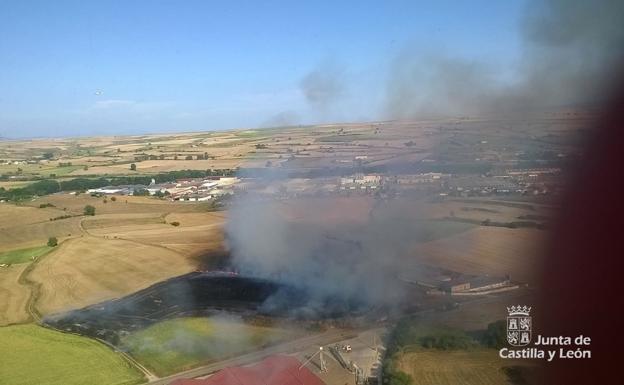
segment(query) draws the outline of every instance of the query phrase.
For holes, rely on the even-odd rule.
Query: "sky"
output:
[[[60,1],[0,0],[0,137],[16,138],[21,137],[105,135],[251,128],[287,124],[305,124],[341,121],[364,121],[384,119],[383,102],[387,82],[395,61],[407,50],[425,55],[435,51],[466,60],[475,60],[502,69],[501,73],[511,78],[521,58],[521,40],[518,27],[526,2],[519,0],[493,1],[281,1]]]

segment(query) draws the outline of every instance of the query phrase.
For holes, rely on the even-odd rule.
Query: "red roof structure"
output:
[[[323,381],[307,368],[302,366],[300,361],[292,357],[284,355],[274,355],[267,358],[256,364],[251,366],[226,368],[205,379],[183,379],[175,381],[170,385],[325,385]]]

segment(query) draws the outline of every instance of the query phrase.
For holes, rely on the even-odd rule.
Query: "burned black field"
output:
[[[338,319],[360,316],[371,309],[366,304],[348,299],[322,298],[298,288],[268,280],[242,276],[232,273],[216,273],[194,272],[162,282],[123,298],[108,301],[80,309],[49,316],[42,320],[44,324],[59,330],[75,333],[104,340],[113,344],[118,344],[121,335],[142,329],[160,321],[179,317],[206,316],[221,313],[229,313],[247,317],[268,317],[314,321],[324,319]]]

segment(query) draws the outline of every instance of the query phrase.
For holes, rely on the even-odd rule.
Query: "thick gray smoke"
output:
[[[395,59],[388,85],[387,112],[392,118],[469,114],[492,112],[519,112],[527,109],[566,105],[596,100],[609,80],[609,70],[622,57],[624,46],[622,25],[624,2],[606,0],[594,2],[553,0],[545,3],[532,3],[522,25],[524,40],[524,56],[520,72],[513,82],[506,81],[496,68],[474,61],[457,60],[439,55],[418,56],[414,50],[406,50]],[[248,195],[236,200],[232,206],[227,227],[227,232],[234,263],[243,273],[275,279],[307,289],[318,298],[328,297],[360,300],[371,304],[392,303],[402,296],[397,276],[401,263],[420,230],[416,215],[406,216],[405,211],[390,204],[377,204],[367,220],[358,223],[306,220],[307,216],[318,218],[322,199],[302,199],[291,203],[299,208],[298,220],[289,219],[283,203],[254,201],[255,191],[251,190]],[[323,66],[302,78],[301,89],[309,103],[322,110],[328,108],[343,92],[341,72],[330,66]],[[265,184],[279,192],[280,180],[264,180]],[[349,209],[338,205],[335,210],[347,215]]]
[[[368,305],[390,305],[397,302],[402,296],[401,286],[397,281],[400,265],[399,260],[405,257],[420,227],[413,220],[400,214],[401,210],[380,203],[369,213],[363,213],[366,220],[349,223],[334,220],[337,215],[349,215],[349,208],[336,206],[331,213],[327,211],[327,203],[321,198],[309,198],[292,201],[287,205],[277,202],[238,200],[230,212],[227,231],[234,263],[243,274],[273,279],[307,290],[313,301],[331,299],[359,302]],[[287,211],[292,204],[298,213],[294,219]],[[326,214],[335,218],[325,221],[318,219]],[[306,215],[316,218],[308,220]]]
[[[322,112],[326,112],[335,101],[344,94],[343,71],[335,64],[326,63],[319,66],[315,69],[304,76],[300,82],[300,89],[308,103],[314,108]]]
[[[485,101],[493,101],[499,90],[499,86],[493,72],[481,63],[455,59],[439,55],[431,55],[421,56],[409,50],[405,50],[394,61],[387,89],[386,114],[391,118],[423,118],[478,113],[483,107]]]
[[[556,107],[590,103],[600,103],[622,64],[624,56],[624,2],[615,0],[584,1],[580,0],[551,0],[546,2],[530,1],[520,27],[523,40],[521,63],[513,81],[504,80],[499,70],[485,63],[464,60],[442,55],[421,55],[414,49],[405,49],[395,60],[389,77],[385,110],[388,118],[406,118],[468,114],[521,112],[538,108]]]

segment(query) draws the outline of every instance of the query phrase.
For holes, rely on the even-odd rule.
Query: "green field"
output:
[[[57,176],[63,176],[69,174],[74,171],[80,169],[81,169],[85,166],[71,165],[73,166],[57,166],[57,167],[45,170],[45,172],[42,171],[41,174],[45,176],[49,177],[53,174]]]
[[[137,384],[145,381],[142,373],[132,367],[120,356],[114,353],[110,349],[95,341],[85,338],[53,331],[33,324],[16,326],[0,327],[0,385],[116,385],[128,385]]]
[[[450,351],[430,349],[421,349],[413,352],[402,354],[398,360],[399,369],[412,376],[415,385],[448,385],[463,384],[496,385],[509,383],[509,379],[503,370],[503,366],[508,364],[498,357],[498,351],[491,349],[478,349]]]
[[[32,261],[32,257],[40,257],[48,252],[54,248],[47,246],[40,246],[38,247],[28,248],[8,251],[0,254],[0,264],[15,264],[24,263]]]
[[[464,232],[475,227],[475,224],[458,222],[447,220],[427,220],[420,230],[416,237],[419,242],[426,242],[448,237]]]
[[[194,367],[213,360],[230,356],[283,340],[296,334],[292,331],[276,328],[256,326],[244,323],[238,319],[226,318],[180,318],[161,322],[126,337],[122,339],[122,346],[128,350],[132,356],[159,376],[163,376]]]
[[[61,166],[54,164],[46,164],[42,165],[38,164],[25,164],[21,165],[0,165],[0,174],[9,173],[17,173],[18,169],[22,169],[21,174],[26,176],[33,175],[48,177],[52,174],[59,176],[67,175],[73,171],[80,169],[85,166],[81,165]]]

